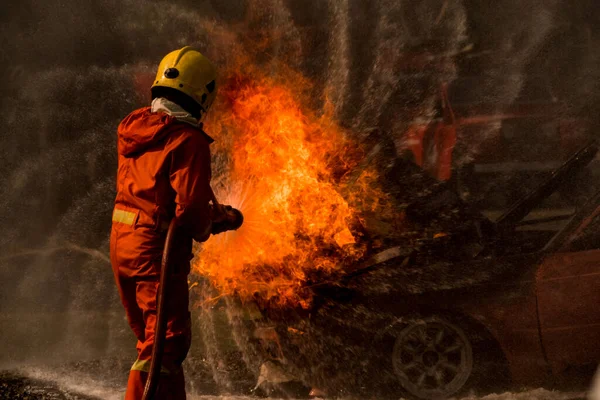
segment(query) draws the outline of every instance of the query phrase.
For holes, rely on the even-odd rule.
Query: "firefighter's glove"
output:
[[[214,204],[210,206],[210,217],[213,224],[218,223],[225,221],[228,217],[228,213],[232,208],[231,206],[219,204]]]
[[[218,204],[212,208],[212,225],[211,234],[217,234],[222,233],[226,231],[232,230],[236,230],[242,225],[243,221],[243,217],[242,213],[238,210],[230,206]]]
[[[222,233],[228,231],[228,224],[225,222],[217,222],[212,224],[211,234],[214,235]]]

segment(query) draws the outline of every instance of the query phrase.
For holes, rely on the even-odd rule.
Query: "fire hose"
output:
[[[168,229],[165,241],[161,264],[159,288],[156,301],[157,307],[157,316],[154,329],[154,340],[149,371],[143,395],[142,400],[155,400],[155,396],[158,386],[164,348],[164,344],[166,339],[166,330],[168,317],[166,311],[165,304],[169,294],[169,276],[172,270],[170,259],[173,242],[178,224],[177,218],[173,218]],[[230,230],[236,230],[243,224],[243,214],[238,210],[229,206],[224,206],[225,219],[213,225],[212,234],[224,232]],[[213,195],[213,202],[215,206],[219,205]]]

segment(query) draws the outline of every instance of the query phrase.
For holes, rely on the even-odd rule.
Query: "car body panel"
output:
[[[552,254],[545,259],[538,271],[538,292],[540,324],[543,342],[550,365],[554,373],[559,373],[568,366],[574,364],[597,363],[600,358],[600,249],[578,252]]]
[[[514,285],[508,285],[504,286],[505,293],[513,293],[512,295],[506,296],[499,294],[490,299],[486,299],[462,308],[464,312],[484,325],[488,331],[492,334],[500,347],[508,363],[510,374],[516,382],[532,384],[544,381],[547,377],[547,365],[540,337],[537,316],[537,305],[534,282],[530,279]]]

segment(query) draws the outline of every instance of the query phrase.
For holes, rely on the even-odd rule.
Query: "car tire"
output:
[[[489,359],[504,360],[499,355],[495,343],[484,329],[464,319],[435,316],[412,319],[396,332],[392,354],[392,362],[394,375],[405,395],[418,399],[444,399],[477,387],[482,379],[490,380]],[[505,376],[503,366],[494,370],[494,376]],[[504,365],[503,361],[495,362],[496,367]]]

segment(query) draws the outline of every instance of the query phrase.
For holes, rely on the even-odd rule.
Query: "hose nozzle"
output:
[[[227,212],[228,230],[236,230],[240,228],[242,226],[244,219],[243,215],[241,211],[235,208],[228,206]]]

